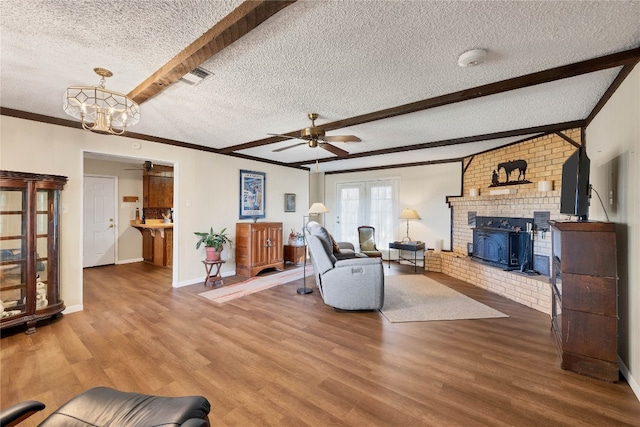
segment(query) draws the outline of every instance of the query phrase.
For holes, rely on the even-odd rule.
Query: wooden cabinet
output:
[[[142,235],[143,245],[143,257],[144,261],[160,266],[172,266],[173,256],[173,231],[172,226],[169,227],[162,225],[160,220],[150,220],[145,224],[138,224],[131,220],[131,226],[139,230]]]
[[[553,269],[551,279],[552,297],[552,329],[560,350],[562,368],[607,381],[617,381],[619,377],[617,357],[617,270],[615,224],[598,222],[551,222],[552,238]]]
[[[143,242],[143,257],[144,261],[153,263],[154,240],[151,229],[141,229],[142,236]]]
[[[275,268],[282,271],[284,267],[283,254],[283,230],[282,223],[278,222],[258,222],[256,223],[237,223],[236,228],[236,274],[247,277],[253,277],[261,271],[268,268]]]
[[[60,295],[59,270],[59,224],[60,192],[67,181],[67,177],[4,171],[0,171],[0,287],[1,309],[0,328],[6,328],[26,324],[27,328],[26,333],[34,333],[37,321],[59,315],[65,307]]]
[[[173,206],[173,177],[150,175],[143,175],[143,208],[169,208]]]

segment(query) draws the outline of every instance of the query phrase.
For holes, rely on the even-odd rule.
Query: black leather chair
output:
[[[51,414],[39,425],[45,427],[55,427],[62,426],[69,427],[104,426],[143,426],[147,427],[160,426],[209,427],[210,402],[202,396],[172,397],[164,397],[125,392],[106,387],[97,387],[88,390],[71,399]],[[0,426],[12,426],[17,424],[35,413],[46,408],[43,403],[36,401],[26,401],[17,404],[0,412]]]

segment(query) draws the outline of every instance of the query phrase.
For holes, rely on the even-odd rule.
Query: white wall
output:
[[[451,250],[451,212],[446,200],[446,196],[455,195],[460,195],[462,183],[462,166],[460,162],[372,171],[325,175],[325,191],[324,202],[329,210],[325,215],[324,219],[327,229],[333,233],[335,229],[336,195],[336,185],[340,182],[362,181],[395,177],[400,177],[399,208],[411,208],[417,211],[422,219],[410,221],[410,235],[413,240],[419,240],[425,242],[428,248],[434,248],[436,239],[443,239],[443,250]],[[397,240],[401,240],[406,234],[406,221],[398,219],[396,231]],[[380,249],[387,248],[387,242],[377,242]]]
[[[0,168],[5,170],[62,175],[70,179],[61,194],[62,211],[61,218],[61,293],[69,312],[82,309],[82,246],[83,158],[85,152],[89,152],[143,159],[163,163],[174,163],[175,205],[173,286],[202,282],[205,271],[200,260],[204,258],[204,248],[196,252],[194,231],[228,228],[235,240],[235,225],[239,220],[239,169],[247,169],[266,173],[266,221],[282,221],[286,236],[290,228],[300,228],[302,220],[301,206],[308,206],[309,172],[169,145],[93,133],[86,131],[0,115]],[[284,213],[284,192],[297,194],[297,213]],[[233,252],[229,250],[224,257],[231,257],[221,271],[228,275],[235,271]],[[142,147],[135,150],[133,142],[139,142]]]
[[[630,74],[601,111],[587,128],[586,137],[587,153],[591,160],[590,182],[602,198],[609,220],[617,224],[617,230],[619,290],[619,355],[623,363],[623,372],[636,395],[640,398],[640,264],[640,192],[640,157],[638,153],[640,149],[640,67],[636,66],[635,70]],[[593,193],[589,214],[591,220],[607,221],[606,215],[595,193]],[[610,191],[613,195],[613,203],[608,202]]]

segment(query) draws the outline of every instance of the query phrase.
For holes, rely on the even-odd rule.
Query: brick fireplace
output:
[[[463,196],[450,196],[446,199],[452,211],[452,252],[427,252],[425,264],[427,270],[442,272],[498,294],[547,314],[551,313],[551,294],[547,276],[551,257],[551,233],[543,227],[547,220],[534,224],[532,244],[532,268],[543,273],[538,275],[523,274],[517,268],[507,272],[505,268],[473,261],[467,252],[474,244],[473,233],[478,218],[491,217],[526,218],[530,221],[534,217],[548,218],[552,220],[563,220],[568,217],[559,213],[562,164],[577,149],[557,134],[550,134],[464,159]],[[527,178],[531,183],[503,187],[491,194],[491,175],[499,163],[522,159],[528,161]],[[572,129],[562,133],[577,142],[581,142],[581,129]],[[539,191],[539,181],[551,181],[553,185],[552,191]]]

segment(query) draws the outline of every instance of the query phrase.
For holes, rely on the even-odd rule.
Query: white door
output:
[[[84,175],[84,196],[83,259],[83,268],[111,264],[115,264],[115,238],[116,234],[115,199],[116,177],[99,177]]]
[[[365,187],[364,183],[337,183],[337,198],[336,203],[337,207],[336,220],[336,224],[334,236],[337,241],[352,242],[357,248],[358,242],[358,226],[363,225],[364,217],[363,219],[364,206],[363,208]]]

